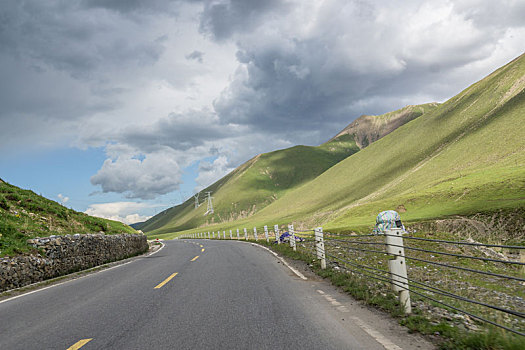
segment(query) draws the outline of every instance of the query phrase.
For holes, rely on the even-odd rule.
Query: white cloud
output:
[[[199,165],[199,174],[195,181],[199,184],[195,190],[196,192],[200,191],[209,185],[220,179],[234,169],[228,162],[227,156],[220,156],[212,162],[202,161]]]
[[[57,196],[59,199],[62,205],[63,204],[64,204],[68,202],[69,201],[69,197],[65,196],[61,195],[63,194],[58,194]]]
[[[170,151],[162,152],[150,153],[137,158],[133,155],[127,153],[120,155],[113,159],[108,159],[103,163],[102,168],[90,178],[93,185],[101,185],[103,192],[113,192],[125,194],[127,198],[132,198],[153,199],[160,195],[172,192],[178,189],[181,182],[181,169],[176,159],[170,156]]]
[[[85,212],[86,214],[94,216],[113,220],[122,222],[126,224],[131,224],[148,220],[151,216],[139,214],[145,209],[154,208],[163,205],[155,205],[138,202],[114,202],[112,203],[91,204]]]

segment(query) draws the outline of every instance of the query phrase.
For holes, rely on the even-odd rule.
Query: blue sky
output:
[[[92,215],[130,222],[143,220],[216,181],[256,154],[299,144],[317,145],[327,140],[362,114],[381,114],[411,104],[444,101],[522,53],[525,40],[525,3],[516,1],[460,0],[455,1],[237,0],[163,0],[111,1],[86,0],[56,1],[21,0],[0,2],[0,178]]]

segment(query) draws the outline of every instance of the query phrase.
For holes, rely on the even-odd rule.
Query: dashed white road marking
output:
[[[379,332],[374,329],[357,317],[350,317],[356,324],[371,336],[385,348],[385,349],[390,350],[402,350],[402,348],[398,346],[384,336]]]
[[[349,308],[346,308],[346,306],[341,305],[343,306],[338,306],[336,309],[339,311],[343,313],[348,313],[351,311],[347,309]]]
[[[276,253],[272,251],[272,250],[268,248],[255,243],[249,243],[255,246],[257,246],[264,249],[268,251],[276,257],[287,267],[295,274],[300,278],[304,280],[307,280],[307,277],[306,277],[301,273],[297,270],[291,266],[281,257]]]

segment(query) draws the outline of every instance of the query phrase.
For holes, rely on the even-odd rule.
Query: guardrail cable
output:
[[[459,245],[477,246],[488,247],[492,247],[512,249],[525,249],[525,246],[497,245],[499,244],[487,244],[475,242],[470,242],[454,241],[435,239],[424,238],[411,236],[403,236],[403,239],[407,239],[424,241],[444,243]],[[384,236],[394,236],[396,235],[382,234]]]
[[[428,296],[428,295],[421,293],[417,291],[411,290],[411,292],[422,297],[450,308],[482,321],[493,325],[497,327],[502,328],[518,335],[525,336],[525,333],[521,332],[497,323],[456,307],[441,301]],[[399,284],[392,280],[373,272],[354,271],[357,273],[359,273],[367,277],[378,280],[395,285],[401,288],[405,288],[405,286]],[[332,256],[334,258],[350,264],[353,264],[342,259]]]
[[[331,239],[329,240],[345,243],[357,244],[368,245],[381,245],[385,246],[388,245],[396,247],[399,247],[411,250],[429,253],[436,254],[451,256],[462,258],[479,260],[493,262],[508,264],[519,265],[525,265],[525,262],[521,262],[505,260],[473,256],[460,254],[450,253],[419,248],[408,246],[403,246],[392,244],[388,244],[381,242],[371,242],[355,241],[351,241],[335,239]]]
[[[451,265],[446,264],[427,260],[410,256],[404,255],[404,256],[396,254],[385,252],[387,251],[370,250],[351,247],[344,247],[347,249],[354,250],[363,251],[381,254],[387,254],[391,256],[397,256],[412,260],[423,262],[439,266],[466,271],[467,271],[484,275],[488,275],[496,277],[514,280],[518,281],[525,282],[525,278],[516,277],[485,271],[478,270],[469,268]],[[325,243],[330,241],[329,240],[325,240]]]
[[[342,259],[326,253],[326,256],[329,256],[349,264],[353,266],[358,267],[362,269],[366,269],[376,271],[405,279],[408,281],[410,286],[430,292],[435,293],[446,296],[463,301],[475,304],[520,317],[525,319],[525,313],[508,309],[478,301],[464,297],[430,285],[425,283],[421,282],[384,270],[370,266],[359,264]],[[424,287],[417,286],[419,285]]]

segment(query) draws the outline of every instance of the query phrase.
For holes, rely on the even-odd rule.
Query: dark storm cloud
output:
[[[186,59],[191,60],[195,60],[202,64],[203,60],[204,53],[196,50],[185,56]]]
[[[231,2],[218,6],[216,17],[211,9],[204,13],[202,26],[212,31],[217,38],[233,37],[239,49],[237,56],[240,65],[231,83],[214,103],[214,107],[223,122],[237,123],[255,129],[280,134],[285,130],[296,130],[295,141],[302,142],[301,131],[320,130],[318,142],[360,115],[382,113],[410,104],[445,100],[482,76],[473,77],[466,66],[489,59],[509,30],[503,20],[513,7],[516,12],[523,12],[523,6],[509,2],[506,10],[494,11],[499,21],[492,19],[489,24],[485,11],[475,11],[469,6],[456,6],[452,3],[437,4],[410,2],[389,8],[376,2],[356,1],[341,2],[328,1],[311,13],[309,8],[301,10],[302,2],[296,2],[295,14],[275,20],[279,15],[264,17],[265,24],[259,27],[239,21],[220,20],[236,17],[239,12]],[[525,22],[512,15],[514,25],[524,29]],[[477,1],[471,2],[472,7],[483,7]],[[457,69],[464,69],[464,73],[458,76]],[[209,25],[217,18],[217,26]]]
[[[119,133],[117,141],[129,145],[145,152],[154,152],[165,147],[178,151],[186,151],[192,148],[199,147],[210,141],[218,141],[232,136],[232,132],[236,132],[235,127],[221,124],[216,116],[207,111],[191,111],[184,114],[177,114],[173,113],[148,127],[137,128],[133,127],[126,129],[121,133]]]
[[[264,16],[275,11],[285,11],[287,8],[286,1],[278,0],[226,0],[215,2],[209,1],[205,2],[204,9],[202,14],[200,27],[202,32],[210,35],[216,40],[222,40],[230,38],[232,35],[239,31],[245,32],[250,31],[263,23]]]
[[[125,14],[130,14],[136,12],[142,12],[154,14],[154,13],[175,14],[173,5],[182,2],[179,0],[81,0],[82,5],[87,8],[101,8],[110,10]]]
[[[57,140],[72,139],[79,133],[79,124],[86,118],[96,113],[114,110],[124,105],[121,96],[128,88],[122,80],[128,80],[124,72],[154,65],[163,54],[165,45],[162,36],[137,33],[137,24],[118,14],[106,13],[85,8],[77,1],[3,1],[0,6],[0,73],[2,80],[0,87],[0,121],[12,128],[2,128],[2,146],[11,142],[26,144],[25,138],[35,138],[47,144],[54,136]],[[61,133],[69,134],[56,137]]]

